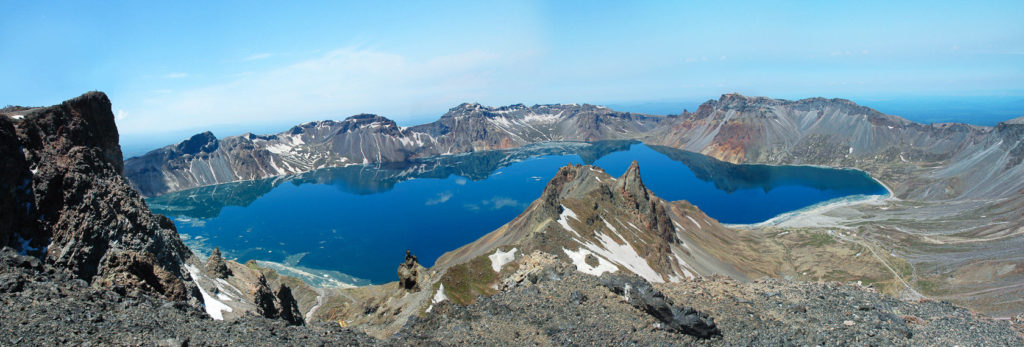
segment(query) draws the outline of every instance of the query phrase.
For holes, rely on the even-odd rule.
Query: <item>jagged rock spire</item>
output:
[[[406,250],[406,254],[404,262],[399,266],[398,270],[399,284],[400,288],[410,291],[419,291],[419,287],[418,278],[420,265],[418,264],[416,256],[411,254],[410,250]]]
[[[205,265],[205,269],[208,274],[217,278],[227,278],[231,273],[226,264],[219,249],[215,247]]]
[[[304,323],[304,321],[296,300],[293,295],[291,289],[282,282],[276,292],[278,317],[294,325],[300,325]]]

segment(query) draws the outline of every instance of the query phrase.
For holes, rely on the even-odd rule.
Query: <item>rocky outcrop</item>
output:
[[[399,280],[398,283],[399,287],[408,291],[420,291],[420,286],[418,280],[420,276],[419,272],[422,267],[418,264],[416,256],[411,254],[409,250],[406,250],[406,254],[404,262],[399,266],[397,272]]]
[[[277,317],[295,325],[300,325],[304,323],[303,315],[299,309],[297,301],[293,295],[291,289],[286,285],[282,283],[275,292]],[[267,317],[271,319],[275,317]]]
[[[181,242],[171,221],[162,216],[152,214],[142,198],[123,177],[123,162],[110,102],[103,93],[91,92],[56,106],[18,110],[16,115],[0,116],[0,156],[5,158],[0,179],[0,205],[16,205],[3,214],[5,229],[0,242],[14,245],[23,252],[36,255],[88,282],[101,286],[126,291],[140,290],[179,300],[187,299],[192,292],[184,281],[181,265],[192,254]]]
[[[600,283],[614,293],[622,296],[631,305],[654,317],[665,324],[665,329],[706,339],[721,334],[714,321],[705,313],[698,312],[692,308],[676,305],[672,299],[666,297],[663,293],[652,287],[650,283],[643,279],[635,276],[628,276],[605,274],[600,277]]]
[[[204,268],[206,273],[216,278],[228,278],[231,274],[223,258],[219,248],[215,247],[205,264]]]

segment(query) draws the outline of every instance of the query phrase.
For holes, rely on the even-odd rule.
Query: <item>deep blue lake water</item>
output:
[[[356,284],[381,283],[396,280],[396,270],[407,248],[412,250],[424,266],[430,266],[441,254],[470,242],[514,219],[538,196],[559,167],[570,163],[598,165],[614,176],[620,176],[634,159],[639,162],[643,181],[656,195],[668,200],[687,200],[723,223],[757,223],[785,213],[844,196],[886,194],[886,189],[862,172],[806,167],[750,165],[734,165],[690,152],[623,141],[595,143],[553,143],[506,151],[494,151],[425,159],[410,163],[325,169],[296,176],[210,186],[155,197],[147,200],[155,212],[171,216],[189,247],[205,254],[216,245],[229,257],[243,262],[252,259],[275,262],[306,269],[331,270],[323,274]]]

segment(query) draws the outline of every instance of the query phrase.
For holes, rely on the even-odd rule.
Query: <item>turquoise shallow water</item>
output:
[[[296,176],[210,186],[160,196],[147,200],[155,212],[170,215],[189,246],[203,252],[215,246],[240,262],[255,259],[346,274],[342,280],[359,284],[394,281],[405,249],[411,249],[425,266],[431,266],[440,255],[472,241],[514,219],[531,202],[536,199],[558,168],[569,163],[598,165],[614,176],[621,175],[633,160],[639,161],[643,181],[657,195],[668,200],[686,199],[723,223],[753,223],[832,199],[853,195],[886,194],[885,188],[860,171],[802,167],[750,165],[733,165],[689,152],[628,142],[552,143],[508,151],[495,151],[426,159],[409,163],[324,169]]]

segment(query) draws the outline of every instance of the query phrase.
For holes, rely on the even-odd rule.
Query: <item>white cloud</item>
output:
[[[340,119],[356,113],[367,112],[385,115],[412,114],[445,109],[465,101],[479,99],[486,87],[490,86],[492,72],[515,62],[515,58],[503,60],[498,56],[480,50],[416,60],[397,54],[366,50],[338,49],[316,58],[276,68],[232,77],[228,82],[191,88],[166,95],[157,95],[126,108],[134,116],[123,126],[126,132],[144,133],[160,130],[165,131],[230,124],[254,124],[262,122],[305,121],[316,119]],[[166,119],[176,119],[171,124]]]
[[[116,121],[121,121],[127,118],[127,113],[123,110],[119,109],[116,113],[115,118]]]

